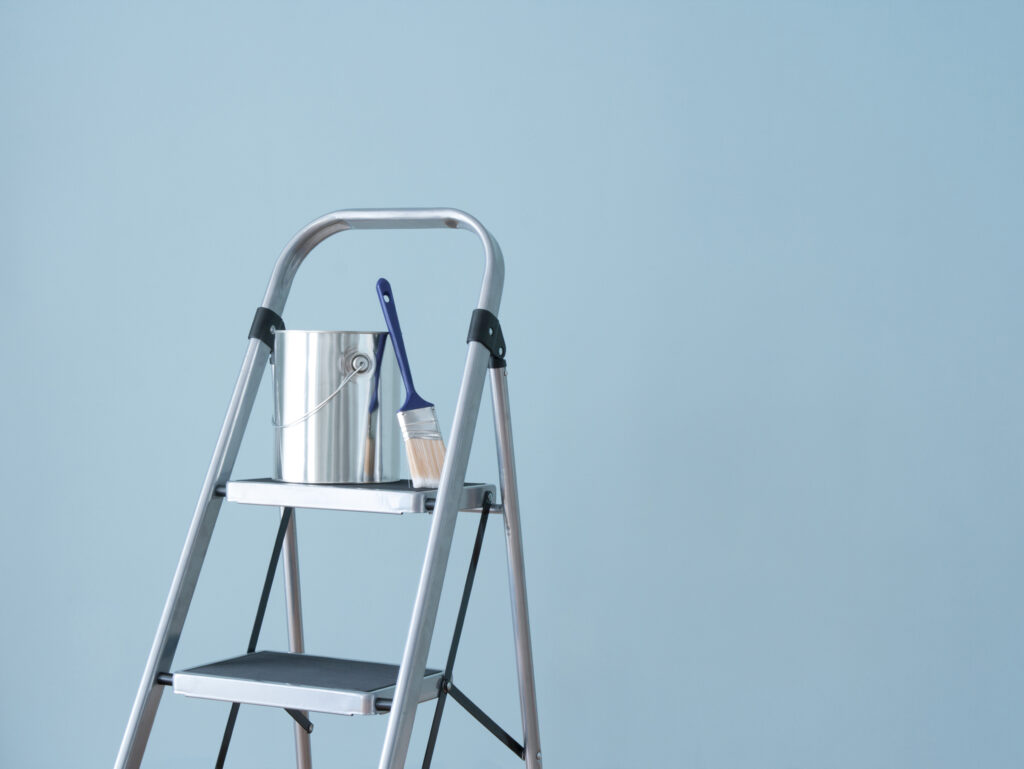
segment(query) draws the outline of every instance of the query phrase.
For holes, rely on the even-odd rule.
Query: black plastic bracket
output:
[[[285,330],[285,325],[283,319],[271,309],[262,306],[257,309],[248,335],[248,339],[260,339],[272,352],[274,348],[274,331],[279,330]]]
[[[491,312],[481,309],[477,309],[472,312],[470,327],[467,338],[467,343],[475,341],[484,345],[491,353],[491,368],[505,367],[505,356],[507,347],[498,318]]]

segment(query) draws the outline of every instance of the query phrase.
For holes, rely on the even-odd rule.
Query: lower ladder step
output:
[[[399,670],[397,665],[269,651],[261,651],[177,672],[173,676],[173,689],[175,693],[201,698],[346,715],[373,714],[385,710],[393,697]],[[419,702],[437,698],[441,682],[441,671],[428,669],[425,673],[419,696]],[[387,701],[378,709],[377,700]]]

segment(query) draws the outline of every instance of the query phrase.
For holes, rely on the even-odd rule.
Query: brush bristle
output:
[[[435,409],[431,406],[397,413],[398,419],[403,433],[413,486],[417,488],[438,488],[445,457],[445,445],[438,424]]]
[[[441,472],[444,464],[445,450],[444,442],[439,438],[435,439],[413,438],[406,440],[406,449],[412,478],[413,486],[417,488],[435,488],[439,487]]]

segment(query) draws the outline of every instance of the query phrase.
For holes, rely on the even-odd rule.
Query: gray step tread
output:
[[[376,713],[376,699],[392,699],[400,667],[390,664],[272,651],[261,651],[180,671],[173,675],[173,690],[177,693],[200,698],[351,715]],[[420,694],[420,702],[436,697],[440,685],[441,671],[428,668]]]
[[[228,502],[283,507],[307,508],[395,514],[432,512],[438,493],[438,489],[415,489],[409,480],[372,484],[317,484],[289,483],[267,478],[228,481],[223,491]],[[459,510],[472,510],[480,508],[487,493],[495,500],[495,488],[493,484],[469,483],[464,485]]]

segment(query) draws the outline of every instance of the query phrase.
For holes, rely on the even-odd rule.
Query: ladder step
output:
[[[260,651],[174,673],[173,688],[175,693],[200,698],[346,715],[366,715],[384,711],[393,697],[399,670],[397,665],[270,651]],[[419,702],[437,698],[441,682],[441,670],[427,669],[419,695]],[[378,709],[377,700],[388,700]]]
[[[307,508],[396,514],[411,513],[428,513],[434,510],[438,489],[415,489],[409,480],[372,484],[315,484],[289,483],[268,478],[230,481],[225,485],[224,494],[228,502],[282,507]],[[488,492],[495,499],[495,487],[491,484],[467,483],[464,487],[459,510],[469,511],[480,508]]]

